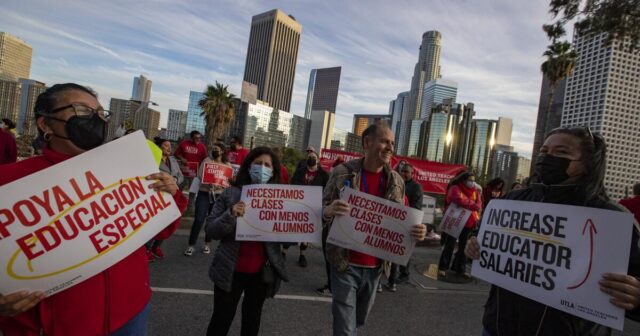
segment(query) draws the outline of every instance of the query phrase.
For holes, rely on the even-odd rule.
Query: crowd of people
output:
[[[242,295],[241,335],[258,335],[264,301],[276,295],[282,281],[290,281],[285,264],[286,256],[293,248],[298,250],[297,266],[308,266],[306,242],[286,243],[235,240],[237,218],[244,216],[247,205],[239,199],[243,186],[254,184],[286,184],[322,187],[322,249],[325,260],[326,277],[316,290],[318,294],[331,297],[333,335],[355,335],[364,324],[378,294],[385,287],[391,292],[397,291],[397,284],[410,280],[410,265],[388,264],[390,271],[383,287],[382,280],[386,262],[377,257],[328,243],[327,237],[335,218],[348,214],[351,206],[339,197],[345,187],[422,210],[424,193],[420,184],[413,180],[414,167],[405,161],[391,168],[391,158],[394,152],[394,135],[385,123],[375,123],[362,133],[363,158],[348,161],[338,160],[330,171],[324,171],[316,148],[308,147],[304,158],[298,162],[290,178],[280,149],[266,147],[244,148],[241,137],[231,136],[227,146],[221,138],[209,148],[203,143],[203,135],[195,130],[173,150],[171,142],[160,138],[154,139],[162,154],[157,173],[149,175],[153,189],[171,194],[182,213],[192,202],[194,216],[184,253],[187,258],[198,252],[214,255],[208,273],[214,288],[213,312],[207,328],[207,335],[228,335]],[[455,205],[471,212],[459,237],[442,233],[442,249],[438,265],[439,277],[458,276],[469,279],[469,259],[479,259],[480,247],[476,238],[484,210],[492,199],[502,199],[573,205],[623,211],[607,197],[603,184],[607,148],[601,137],[584,128],[561,128],[548,134],[535,165],[535,173],[528,184],[513,183],[508,190],[503,179],[495,178],[480,187],[472,171],[463,171],[449,182],[444,200],[445,207]],[[180,217],[134,252],[106,270],[71,288],[50,296],[40,291],[0,294],[0,330],[5,335],[146,335],[151,293],[147,263],[166,257],[161,246],[179,228]],[[10,131],[0,127],[0,149],[3,153],[0,169],[1,186],[98,147],[105,142],[108,114],[98,102],[96,93],[84,86],[69,83],[52,86],[39,96],[35,105],[36,122],[40,137],[44,142],[42,154],[19,161],[7,149],[15,140]],[[485,306],[482,335],[608,335],[610,328],[563,312],[494,285]],[[612,304],[626,310],[628,318],[640,319],[640,250],[638,244],[638,229],[634,228],[628,274],[603,274],[600,290],[610,296]],[[234,169],[234,176],[224,185],[203,183],[204,167],[209,162]],[[634,187],[634,197],[620,202],[640,220],[640,183]],[[427,233],[425,224],[417,224],[410,229],[413,241],[423,241]],[[198,248],[198,237],[204,228],[204,242]]]

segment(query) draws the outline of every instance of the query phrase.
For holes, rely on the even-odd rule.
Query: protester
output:
[[[0,127],[13,136],[15,140],[16,134],[16,123],[11,120],[7,118],[3,118],[1,123],[0,124],[3,127]]]
[[[0,333],[6,336],[23,335],[73,336],[78,335],[145,335],[147,318],[150,310],[149,302],[151,294],[148,264],[144,246],[135,251],[109,268],[74,286],[48,297],[42,292],[32,292],[22,291],[0,296]],[[14,164],[0,166],[0,185],[6,184],[64,161],[101,145],[105,139],[108,116],[100,105],[94,92],[86,87],[71,83],[54,85],[38,96],[34,109],[38,130],[47,143],[42,155],[30,158]],[[163,191],[172,194],[179,208],[183,210],[186,205],[186,200],[178,188],[173,177],[165,172],[150,174],[147,179],[158,180],[150,186],[156,191]]]
[[[180,185],[183,181],[184,178],[180,169],[179,164],[174,156],[171,155],[172,151],[171,144],[169,140],[156,137],[153,142],[162,150],[162,155],[159,166],[160,172],[165,172],[172,176],[176,180],[176,185]],[[177,229],[179,225],[179,222],[175,222],[166,228],[147,243],[147,256],[150,262],[151,261],[164,258],[164,254],[160,247],[164,241],[170,237]]]
[[[336,159],[332,165],[332,169],[333,168],[345,162],[344,156],[341,154],[337,156]]]
[[[400,168],[400,173],[405,183],[405,194],[407,198],[409,206],[422,211],[423,199],[423,190],[421,185],[413,180],[413,166],[410,164],[405,162]],[[409,280],[410,272],[410,260],[406,266],[400,266],[392,263],[387,285],[386,287],[392,292],[397,292],[397,283],[405,282]]]
[[[315,153],[317,157],[318,156],[318,152],[316,150],[313,146],[308,146],[306,153],[307,157],[305,157],[299,161],[296,167],[296,171],[298,169],[305,169],[303,168],[307,166],[307,158],[310,153]]]
[[[513,182],[510,188],[511,192],[513,190],[517,190],[525,188],[525,185],[524,185],[519,182]]]
[[[190,139],[184,140],[180,142],[174,154],[177,159],[179,160],[183,167],[185,167],[191,164],[192,166],[201,163],[208,155],[206,146],[202,142],[202,136],[200,132],[194,129],[190,134]],[[185,176],[185,185],[190,186],[194,178],[192,177]],[[190,196],[190,202],[194,198]]]
[[[404,182],[397,172],[391,170],[390,162],[394,148],[394,135],[385,123],[377,123],[368,127],[362,134],[363,158],[352,160],[334,168],[323,194],[323,224],[330,228],[334,217],[348,214],[350,205],[340,199],[340,190],[347,185],[357,190],[400,203],[404,203]],[[370,255],[344,249],[327,242],[326,249],[327,259],[331,265],[331,287],[332,295],[333,335],[356,335],[357,328],[363,326],[374,301],[382,268],[380,259]],[[412,227],[411,236],[417,240],[423,240],[427,229],[422,223]]]
[[[284,164],[283,165],[283,160],[284,154],[280,147],[273,147],[272,150],[276,155],[278,158],[280,162],[281,178],[280,183],[283,184],[288,184],[290,183],[288,171]]]
[[[458,238],[452,236],[442,231],[441,244],[444,245],[439,262],[439,276],[446,277],[446,271],[451,269],[459,275],[470,278],[470,275],[466,273],[466,267],[467,259],[464,254],[464,250],[469,233],[473,231],[478,223],[480,218],[479,212],[482,208],[482,202],[480,196],[480,192],[476,189],[475,178],[474,174],[470,172],[463,172],[451,180],[448,186],[447,194],[445,200],[445,206],[447,207],[453,204],[472,211],[470,216],[460,234]],[[456,243],[456,239],[458,242],[458,249],[451,264],[451,259]]]
[[[284,261],[280,252],[281,247],[280,243],[235,240],[236,219],[244,215],[246,204],[240,200],[242,187],[251,184],[278,184],[280,177],[280,162],[272,150],[266,147],[259,147],[252,150],[241,165],[233,186],[223,191],[219,199],[214,205],[211,215],[207,218],[206,233],[220,242],[209,270],[209,277],[214,283],[214,303],[213,312],[206,335],[227,335],[235,314],[240,297],[244,293],[242,308],[241,335],[258,335],[263,304],[266,297],[273,297],[279,286],[280,280],[288,281]]]
[[[323,170],[319,163],[317,153],[313,152],[308,152],[305,166],[297,169],[292,177],[291,184],[298,185],[319,186],[324,189],[328,181],[329,177],[327,172]],[[330,295],[330,268],[325,256],[325,268],[327,276],[327,284],[315,290],[322,295]],[[307,243],[300,243],[300,252],[298,262],[299,267],[307,267],[307,261],[304,252],[307,248]],[[324,226],[322,234],[322,247],[324,252],[326,248],[326,239],[328,235],[328,229]]]
[[[17,145],[14,136],[2,126],[0,129],[0,165],[3,164],[13,163],[17,161]]]
[[[183,254],[190,257],[194,252],[196,243],[204,222],[211,210],[215,201],[225,188],[222,186],[218,186],[211,184],[205,184],[201,183],[198,192],[195,203],[195,215],[193,223],[191,227],[188,243],[188,247]],[[198,177],[201,181],[204,173],[204,163],[215,163],[231,167],[227,160],[224,144],[220,143],[215,143],[212,149],[210,156],[201,163],[198,173]],[[205,233],[205,239],[204,244],[201,250],[203,254],[210,254],[211,250],[210,244],[212,240],[211,236]]]
[[[555,129],[547,135],[535,164],[533,182],[528,188],[514,191],[506,195],[506,199],[514,200],[590,207],[618,211],[623,211],[620,207],[610,201],[606,193],[603,182],[606,164],[606,145],[601,136],[592,134],[587,127]],[[537,302],[494,285],[491,288],[485,308],[483,320],[483,335],[611,335],[611,328],[575,316]],[[638,245],[638,229],[633,229],[628,274],[619,274],[605,273],[599,283],[601,291],[611,296],[610,302],[615,306],[626,310],[626,317],[639,321],[640,317],[640,269],[640,249]],[[480,247],[476,237],[471,237],[464,253],[473,259],[478,259],[480,255]],[[599,230],[607,228],[603,225]]]
[[[482,190],[482,194],[483,208],[487,206],[490,201],[495,198],[500,198],[504,195],[504,191],[505,181],[500,177],[496,177],[488,182]]]
[[[249,152],[249,150],[243,147],[242,137],[238,136],[232,136],[230,140],[230,149],[227,154],[228,162],[232,165],[240,166],[243,163]]]
[[[633,197],[625,199],[619,201],[620,204],[626,208],[632,213],[633,213],[637,222],[640,223],[640,183],[636,183],[633,187]]]

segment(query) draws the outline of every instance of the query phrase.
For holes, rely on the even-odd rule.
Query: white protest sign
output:
[[[367,254],[401,265],[407,265],[415,245],[415,240],[411,237],[410,232],[413,226],[421,223],[423,215],[422,211],[378,197],[357,191],[351,188],[346,188],[342,191],[341,199],[349,204],[350,208],[349,214],[344,216],[335,216],[326,242],[328,242],[341,247]]]
[[[633,222],[633,217],[629,213],[591,208],[543,203],[505,200],[492,200],[484,211],[481,227],[477,238],[480,245],[481,257],[473,262],[472,275],[528,298],[576,316],[619,330],[623,329],[625,311],[609,303],[610,297],[599,289],[599,282],[605,272],[627,274]]]
[[[158,167],[141,130],[74,157],[41,171],[0,187],[0,293],[6,294],[21,290],[41,290],[50,295],[75,285],[110,267],[136,250],[169,224],[179,217],[180,213],[171,195],[155,192],[147,187],[154,181],[145,181],[145,176],[159,171]]]
[[[273,184],[243,185],[241,200],[246,204],[244,216],[238,217],[236,229],[236,240],[244,241],[304,242],[321,243],[322,225],[321,217],[322,203],[322,187],[316,186],[280,185]]]
[[[456,238],[458,238],[466,223],[472,213],[472,211],[459,206],[455,203],[451,203],[448,207],[441,221],[440,226],[440,230]]]

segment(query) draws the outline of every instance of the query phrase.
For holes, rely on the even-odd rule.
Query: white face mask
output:
[[[465,184],[468,188],[475,188],[475,182],[471,181],[466,181]]]

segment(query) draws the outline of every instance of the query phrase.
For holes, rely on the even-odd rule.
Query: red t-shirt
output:
[[[260,272],[265,261],[265,254],[264,247],[262,242],[242,241],[240,247],[238,257],[236,264],[236,272],[254,274]]]
[[[249,153],[248,149],[244,148],[239,148],[241,149],[234,150],[232,149],[227,152],[227,158],[230,164],[241,165],[244,160],[248,154]]]
[[[317,170],[315,171],[307,171],[305,175],[305,179],[304,181],[306,185],[311,185],[311,184],[315,178],[317,174]]]
[[[280,165],[281,175],[281,179],[280,183],[285,184],[289,184],[289,179],[288,172],[286,168],[283,164]]]
[[[206,146],[202,143],[195,144],[192,140],[183,140],[179,145],[174,154],[177,157],[182,157],[189,162],[197,162],[198,164],[204,160],[208,156],[207,153]]]
[[[365,170],[360,182],[360,190],[369,194],[381,197],[384,197],[384,185],[383,172],[373,173]],[[371,267],[378,266],[382,261],[378,258],[371,255],[350,250],[349,258],[349,262],[358,266]]]

